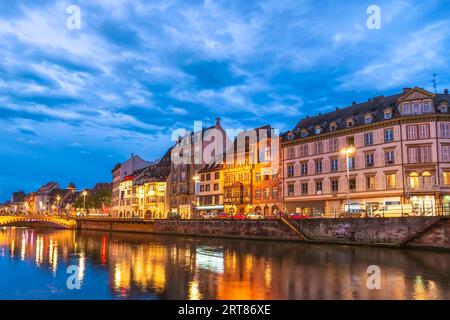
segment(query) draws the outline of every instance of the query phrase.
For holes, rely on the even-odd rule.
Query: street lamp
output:
[[[57,206],[58,212],[57,212],[59,215],[59,211],[60,205],[59,206],[60,200],[60,195],[57,195]]]
[[[194,210],[194,218],[198,217],[197,216],[198,197],[199,190],[200,176],[197,174],[196,173],[193,177],[193,178],[195,185],[195,193]]]
[[[350,180],[349,182],[350,176],[350,170],[349,157],[355,152],[355,148],[352,146],[350,146],[341,150],[341,154],[345,155],[346,156],[347,168],[347,212],[350,212]]]
[[[83,210],[85,214],[86,212],[86,195],[87,193],[85,189],[82,194],[83,194]]]

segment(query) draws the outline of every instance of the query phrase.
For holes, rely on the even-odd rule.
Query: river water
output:
[[[120,233],[4,227],[0,229],[0,299],[331,299],[450,299],[450,253],[353,246],[347,246],[200,238],[191,238]],[[366,270],[371,264],[379,267],[380,275],[378,279]],[[380,289],[374,288],[379,280]]]

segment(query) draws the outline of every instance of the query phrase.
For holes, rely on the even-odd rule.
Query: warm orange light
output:
[[[341,153],[344,155],[350,155],[354,153],[355,152],[355,148],[352,146],[345,148],[341,150]]]

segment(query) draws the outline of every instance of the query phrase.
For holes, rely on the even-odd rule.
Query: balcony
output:
[[[409,193],[431,192],[439,192],[441,188],[441,186],[433,184],[420,184],[412,185],[408,184],[406,188],[406,191]]]

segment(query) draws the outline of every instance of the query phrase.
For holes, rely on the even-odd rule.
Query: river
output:
[[[301,299],[450,299],[450,253],[368,247],[220,239],[83,231],[4,227],[0,229],[0,299]],[[367,280],[373,285],[373,276],[367,272],[367,267],[378,265],[380,289],[368,287]]]

